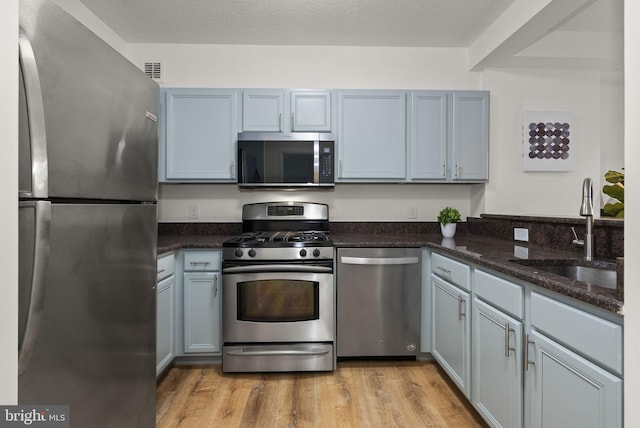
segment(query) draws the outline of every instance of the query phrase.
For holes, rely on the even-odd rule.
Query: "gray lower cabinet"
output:
[[[433,252],[430,263],[432,355],[461,389],[488,424],[493,427],[583,427],[614,428],[623,426],[623,320],[621,316],[552,293],[530,284]],[[463,338],[466,309],[471,298],[470,336],[471,346],[466,353]],[[470,376],[465,374],[464,358],[471,359]],[[460,289],[461,282],[470,284],[467,290]]]
[[[531,295],[531,329],[527,342],[528,350],[526,380],[527,401],[529,408],[527,426],[539,428],[546,427],[574,426],[584,428],[622,427],[623,408],[622,352],[623,333],[621,325],[580,310],[534,291]]]
[[[522,356],[522,323],[518,320],[474,297],[472,311],[472,402],[478,411],[491,426],[500,427],[522,427],[523,391]]]
[[[527,392],[530,411],[527,426],[536,428],[551,427],[605,428],[622,426],[622,380],[534,330],[530,335],[530,349],[531,355],[527,377]]]
[[[176,298],[175,293],[174,254],[170,253],[159,258],[157,276],[158,280],[156,290],[156,374],[158,375],[173,361],[175,354],[175,347],[174,343],[175,333],[175,306]]]
[[[221,349],[221,292],[222,288],[220,266],[221,256],[219,250],[207,251],[198,251],[194,250],[184,252],[183,297],[183,313],[184,355],[197,353],[202,354],[220,353]]]
[[[471,302],[469,293],[432,274],[431,278],[432,290],[431,296],[432,332],[432,355],[467,398],[471,397],[470,381],[471,377],[470,353],[471,349],[471,323],[470,314]]]

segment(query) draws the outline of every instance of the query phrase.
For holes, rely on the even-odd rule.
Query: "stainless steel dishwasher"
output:
[[[337,272],[337,357],[404,357],[417,355],[420,347],[421,261],[421,250],[417,248],[341,248],[336,251],[338,256]]]

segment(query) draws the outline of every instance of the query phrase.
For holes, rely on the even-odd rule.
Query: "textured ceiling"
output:
[[[297,45],[466,47],[515,0],[108,0],[79,0],[128,43],[187,43]]]

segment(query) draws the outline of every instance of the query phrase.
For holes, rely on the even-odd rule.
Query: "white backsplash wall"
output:
[[[331,191],[265,191],[239,190],[235,184],[162,184],[160,188],[158,210],[160,222],[241,222],[241,209],[244,204],[271,201],[296,201],[325,203],[329,205],[331,221],[435,221],[440,210],[445,206],[453,206],[460,210],[464,221],[470,215],[470,188],[483,185],[395,184],[339,184]],[[189,218],[194,206],[199,218]]]

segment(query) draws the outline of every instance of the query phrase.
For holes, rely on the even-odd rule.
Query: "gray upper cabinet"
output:
[[[451,102],[450,148],[451,146],[450,176],[453,181],[488,181],[488,156],[489,134],[489,93],[485,91],[471,91],[465,92],[457,91],[452,93]]]
[[[331,123],[331,92],[327,90],[314,91],[300,90],[292,90],[290,98],[291,102],[291,130],[297,132],[329,132],[332,130]]]
[[[406,174],[406,91],[385,91],[338,91],[338,180],[343,181],[404,181]]]
[[[425,179],[434,180],[445,180],[447,176],[447,104],[447,92],[441,91],[414,91],[412,95],[411,108],[411,132],[410,179],[415,180]]]
[[[410,130],[409,181],[439,181],[480,182],[488,180],[489,105],[489,93],[485,91],[412,91],[411,95]]]
[[[242,131],[279,132],[331,132],[331,92],[327,90],[299,90],[277,89],[249,89],[243,91],[242,116]]]
[[[285,94],[285,90],[268,90],[257,89],[253,90],[244,90],[242,102],[242,131],[255,131],[278,132],[284,131],[284,122],[285,108],[284,104]]]
[[[160,128],[159,181],[217,181],[226,182],[235,180],[235,143],[237,136],[238,92],[234,90],[216,89],[163,89],[160,94],[160,113],[162,122]]]

